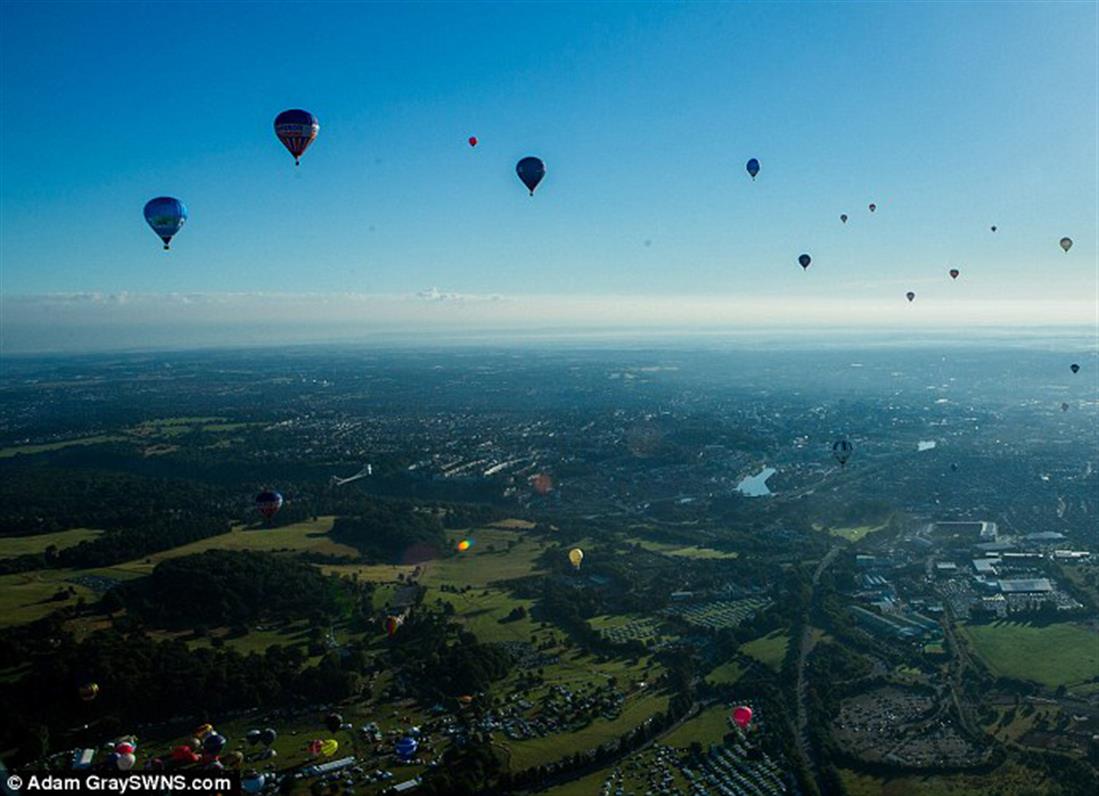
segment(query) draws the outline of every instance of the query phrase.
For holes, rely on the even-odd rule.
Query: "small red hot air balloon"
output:
[[[960,275],[960,271],[957,269],[950,269],[949,273],[952,279],[956,279]]]
[[[734,708],[732,712],[732,718],[735,724],[742,729],[746,729],[749,725],[753,716],[753,712],[750,707],[742,705]]]
[[[468,142],[471,147],[476,147],[478,143],[478,138],[475,136],[471,136],[468,138]]]

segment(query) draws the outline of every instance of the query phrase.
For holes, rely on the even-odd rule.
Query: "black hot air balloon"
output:
[[[846,224],[848,219],[848,215],[844,213],[840,215],[840,219],[842,223]]]
[[[521,159],[516,166],[516,171],[519,178],[528,189],[531,196],[533,196],[535,190],[545,175],[546,171],[545,165],[541,159],[532,156],[528,156]]]
[[[909,302],[913,302],[917,294],[913,291],[909,291],[906,293],[906,297]]]
[[[1076,363],[1074,363],[1070,365],[1070,370],[1075,374],[1076,372],[1077,374],[1080,369],[1080,365]]]
[[[853,451],[853,446],[847,439],[839,439],[834,442],[832,448],[833,456],[841,464],[841,468],[845,466]]]
[[[806,269],[810,266],[811,262],[811,257],[807,254],[802,253],[798,258],[798,261],[802,268]]]

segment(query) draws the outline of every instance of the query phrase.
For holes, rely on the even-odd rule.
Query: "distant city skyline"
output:
[[[369,337],[381,333],[613,328],[943,328],[1002,325],[1046,326],[1099,324],[1097,251],[1097,7],[1094,3],[205,4],[10,3],[0,10],[0,337],[5,352],[195,345]],[[275,114],[292,106],[309,109],[320,118],[320,136],[297,169],[271,129]],[[167,253],[141,217],[145,200],[166,193],[186,202],[191,217]],[[515,161],[530,153],[546,160],[548,175],[532,199],[514,174]],[[750,156],[762,162],[755,182],[743,169]],[[796,262],[802,252],[814,258],[806,272]],[[1057,244],[1063,235],[1075,241],[1068,255]]]

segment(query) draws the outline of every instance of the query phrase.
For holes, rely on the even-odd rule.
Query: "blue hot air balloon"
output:
[[[216,732],[207,736],[203,742],[203,751],[211,755],[219,755],[227,743],[226,737]]]
[[[418,740],[409,736],[405,736],[398,740],[395,745],[395,751],[399,758],[406,761],[411,759],[415,754],[418,748]]]
[[[746,168],[747,171],[754,181],[760,170],[760,164],[757,158],[752,158],[747,161]]]
[[[516,167],[516,171],[520,179],[528,189],[532,197],[536,188],[545,175],[546,171],[545,165],[541,159],[532,156],[528,156],[520,160]]]
[[[165,250],[169,250],[172,237],[177,234],[187,220],[188,214],[185,206],[180,200],[172,197],[157,197],[147,202],[144,208],[144,218],[153,230],[163,241]]]
[[[246,793],[255,794],[262,792],[266,781],[265,775],[253,770],[246,773],[241,779],[241,787]]]

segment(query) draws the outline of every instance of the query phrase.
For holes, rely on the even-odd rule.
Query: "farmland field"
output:
[[[757,660],[776,671],[780,668],[786,653],[789,639],[786,631],[778,630],[742,645],[741,652]]]
[[[67,530],[30,536],[4,537],[0,540],[0,558],[8,558],[22,555],[43,553],[51,545],[61,550],[95,538],[100,535],[102,531],[83,528]]]

